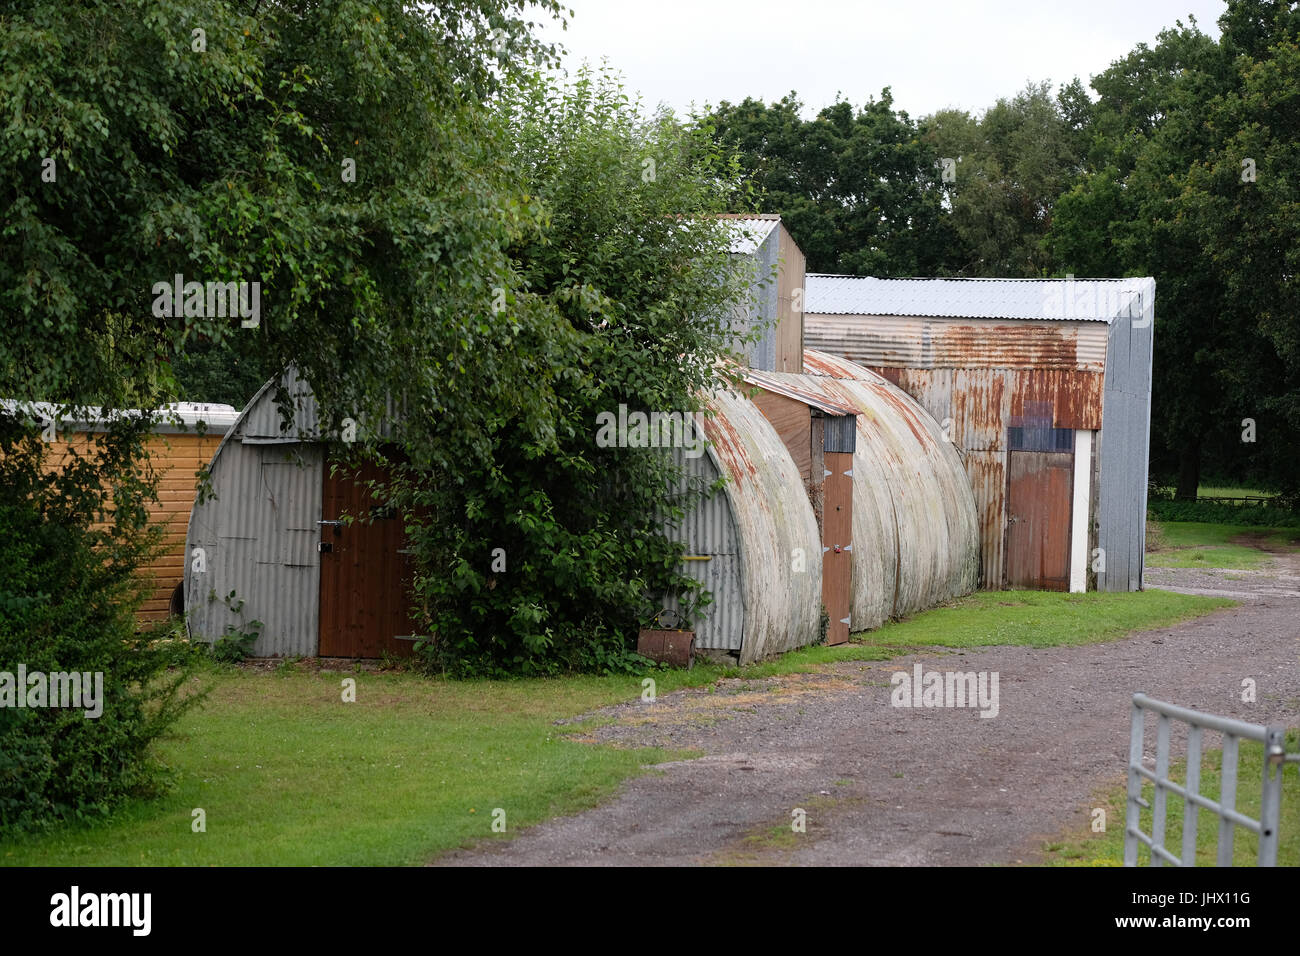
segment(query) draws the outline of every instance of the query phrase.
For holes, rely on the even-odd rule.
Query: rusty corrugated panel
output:
[[[1054,427],[1093,430],[1101,429],[1104,377],[1103,373],[1075,370],[1035,369],[1015,372],[1014,386],[1011,390],[1012,400],[1008,415],[1025,416],[1028,403],[1047,404],[1052,408],[1052,423]]]
[[[857,444],[854,456],[854,630],[876,627],[891,617],[903,615],[971,591],[975,585],[978,562],[976,505],[957,450],[944,437],[938,422],[904,392],[873,372],[813,350],[806,350],[804,385],[859,409]]]
[[[1100,372],[1104,368],[1107,325],[1098,322],[1034,321],[1001,322],[994,320],[929,318],[913,316],[826,315],[809,312],[805,317],[805,336],[808,347],[846,357],[859,364],[871,367],[933,368],[1039,368],[1077,369]]]
[[[743,663],[816,642],[820,631],[821,589],[820,532],[800,474],[779,436],[754,403],[730,390],[721,390],[709,402],[717,414],[705,419],[709,452],[721,474],[729,478],[726,493],[736,525],[741,554],[741,583],[744,596],[744,631],[739,660]]]
[[[1018,373],[999,369],[959,369],[952,372],[951,399],[952,436],[955,442],[963,451],[997,451],[1005,449],[1006,423],[1015,390],[1014,383]]]
[[[1006,477],[1007,451],[970,451],[965,454],[964,462],[977,507],[980,560],[980,588],[995,590],[1003,588],[1005,523]]]
[[[1009,474],[1006,575],[1008,586],[1034,589],[1066,591],[1069,587],[1070,512],[1072,498],[1073,452],[1009,451]]]

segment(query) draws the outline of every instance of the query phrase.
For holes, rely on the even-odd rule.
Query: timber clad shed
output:
[[[225,434],[239,416],[236,409],[221,403],[175,403],[156,411],[147,447],[152,465],[158,475],[158,501],[147,505],[150,523],[163,525],[163,552],[140,571],[151,582],[150,592],[136,615],[139,621],[161,621],[183,610],[182,580],[184,576],[187,524],[196,495],[199,472],[207,464]],[[85,455],[94,436],[107,431],[108,416],[140,414],[134,410],[85,409],[86,416],[77,420],[61,420],[57,426],[58,440],[52,443],[47,461],[50,468],[58,469],[71,454]],[[6,409],[22,411],[40,427],[47,428],[60,410],[53,404],[4,402]]]
[[[1085,590],[1093,574],[1100,590],[1137,590],[1142,586],[1155,282],[1151,279],[1095,280],[882,279],[810,274],[806,281],[805,339],[809,347],[844,357],[898,385],[928,411],[959,451],[979,509],[980,586]]]

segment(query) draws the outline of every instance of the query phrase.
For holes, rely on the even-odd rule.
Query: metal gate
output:
[[[1202,807],[1218,815],[1217,866],[1232,866],[1235,827],[1242,827],[1259,835],[1258,866],[1276,866],[1283,766],[1288,762],[1300,762],[1300,753],[1285,754],[1284,728],[1264,726],[1202,713],[1149,698],[1143,693],[1133,695],[1124,855],[1124,866],[1137,866],[1139,844],[1150,848],[1150,865],[1195,866],[1198,814]],[[1238,774],[1238,742],[1243,739],[1261,742],[1264,747],[1260,817],[1256,821],[1235,809]],[[1199,793],[1203,733],[1206,729],[1223,734],[1219,801],[1212,800]],[[1181,785],[1169,779],[1171,721],[1175,720],[1188,724],[1186,783]],[[1184,800],[1181,858],[1165,848],[1166,805],[1170,792]],[[1155,771],[1147,770],[1142,761],[1146,710],[1158,715]],[[1152,809],[1151,834],[1142,833],[1140,826],[1141,810]],[[1153,800],[1149,804],[1141,795],[1143,778],[1154,784]]]

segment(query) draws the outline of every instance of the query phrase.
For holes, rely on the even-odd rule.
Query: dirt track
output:
[[[1148,586],[1222,594],[1244,604],[1176,627],[1137,633],[1117,643],[1035,650],[1017,647],[917,654],[887,662],[842,663],[822,674],[726,683],[713,692],[686,691],[601,712],[619,719],[595,732],[594,739],[701,750],[703,758],[660,765],[660,772],[629,781],[614,800],[595,810],[537,826],[509,842],[442,855],[434,865],[691,865],[725,863],[845,865],[962,865],[1031,863],[1040,858],[1045,840],[1070,828],[1086,829],[1096,792],[1124,781],[1130,695],[1139,690],[1179,704],[1261,723],[1300,724],[1300,560],[1286,555],[1265,572],[1148,571]],[[889,678],[919,660],[927,670],[999,672],[1000,706],[996,719],[982,719],[976,709],[891,708]],[[1241,681],[1249,676],[1258,682],[1258,702],[1240,702]],[[806,834],[791,833],[792,809],[806,810]]]

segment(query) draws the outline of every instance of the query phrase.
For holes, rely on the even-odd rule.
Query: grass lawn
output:
[[[1199,497],[1226,498],[1261,497],[1276,497],[1276,492],[1266,491],[1258,489],[1230,486],[1200,485],[1197,493]]]
[[[423,863],[439,852],[484,839],[499,839],[544,819],[594,806],[646,765],[682,755],[590,745],[561,739],[578,727],[553,722],[641,696],[641,677],[575,677],[531,680],[460,682],[422,678],[403,671],[320,672],[303,664],[267,670],[213,666],[197,678],[213,690],[202,706],[186,716],[158,750],[175,777],[173,791],[157,800],[132,803],[106,822],[65,827],[0,846],[0,865],[390,865]],[[1060,645],[1115,639],[1131,630],[1162,626],[1233,603],[1157,590],[1131,594],[981,593],[856,637],[847,646],[808,648],[743,668],[701,664],[689,672],[655,671],[658,694],[731,676],[757,678],[813,669],[838,660],[882,660],[928,645],[959,647],[993,644]],[[341,680],[356,679],[356,703],[341,702]],[[193,833],[191,812],[198,807],[206,812],[206,833]],[[507,835],[492,833],[493,809],[504,809]]]
[[[1106,811],[1104,833],[1093,833],[1090,828],[1063,841],[1047,844],[1048,861],[1055,865],[1088,866],[1122,866],[1126,813],[1126,787],[1121,785],[1106,794],[1096,805]],[[1300,790],[1296,767],[1288,764],[1283,771],[1281,818],[1277,866],[1300,866]],[[1237,797],[1237,810],[1258,820],[1261,788],[1263,746],[1257,743],[1242,740],[1240,744]],[[1215,866],[1217,859],[1217,817],[1208,810],[1200,809],[1197,824],[1197,866]],[[1167,798],[1165,847],[1181,857],[1184,800],[1172,793]],[[1203,754],[1199,792],[1212,799],[1219,797],[1221,750]],[[1235,866],[1255,866],[1257,861],[1258,837],[1250,832],[1237,827],[1233,845]],[[1139,826],[1144,833],[1151,834],[1151,810],[1142,810]],[[1186,760],[1179,762],[1171,775],[1175,782],[1185,783]],[[1139,846],[1138,865],[1147,865],[1150,858],[1149,850]],[[1143,796],[1150,804],[1154,788],[1150,782],[1144,782]],[[1287,751],[1294,752],[1297,745],[1297,733],[1288,734]]]
[[[1188,522],[1159,522],[1154,524],[1156,531],[1150,544],[1154,547],[1146,556],[1147,566],[1188,568],[1192,567],[1249,570],[1267,566],[1271,559],[1267,552],[1245,543],[1233,543],[1232,539],[1245,535],[1268,547],[1300,551],[1300,528],[1282,529],[1252,526]]]
[[[1026,591],[979,592],[950,604],[886,626],[861,636],[873,644],[904,648],[923,646],[968,647],[999,645],[1050,646],[1084,644],[1117,639],[1132,631],[1165,626],[1235,604],[1231,600],[1180,594],[1154,589],[1140,592],[1071,594],[1058,592]]]

